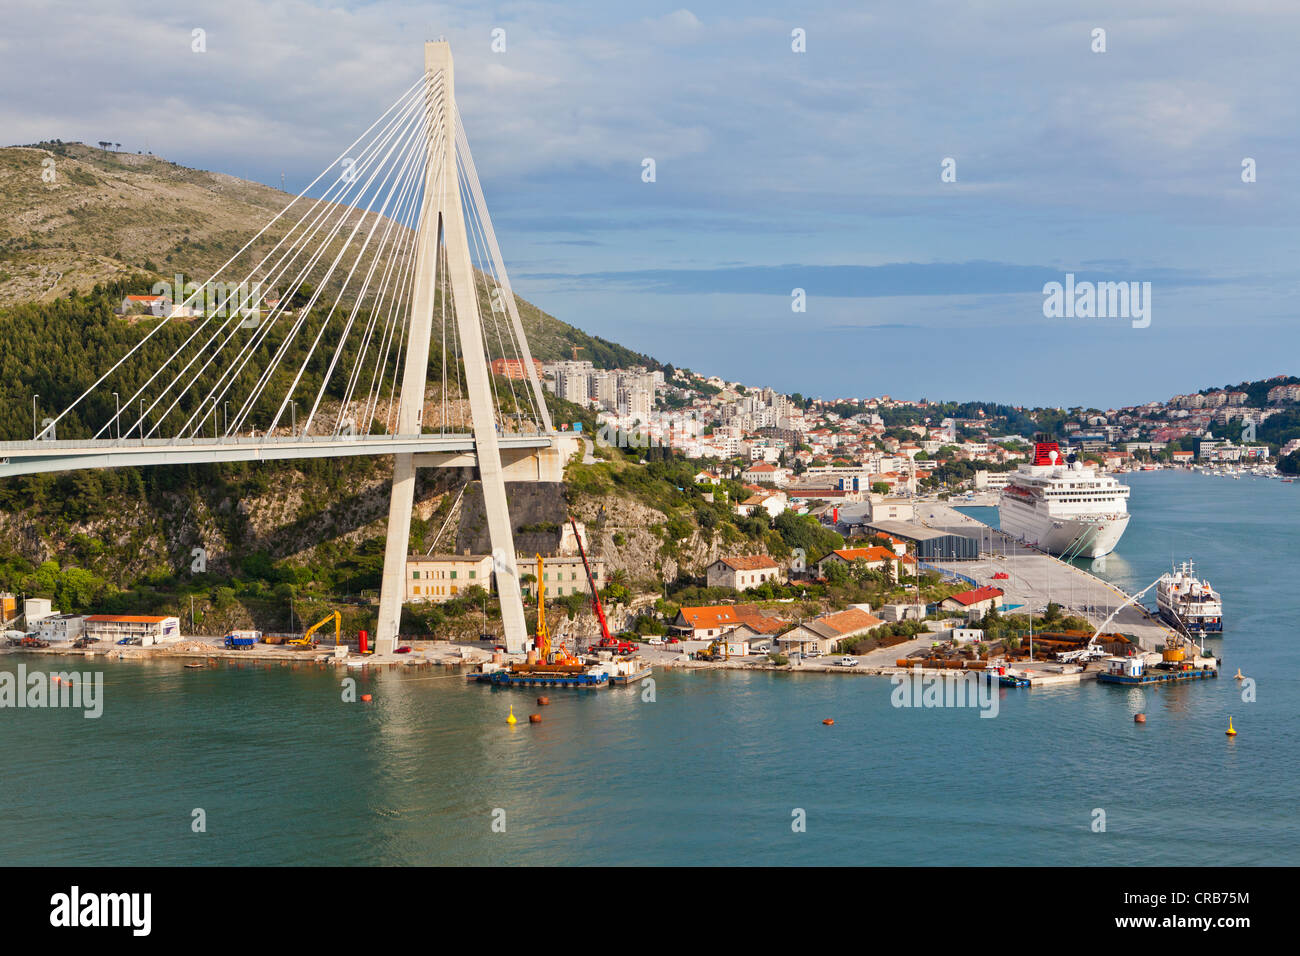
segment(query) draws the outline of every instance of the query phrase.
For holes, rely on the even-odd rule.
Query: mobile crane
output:
[[[610,634],[596,584],[575,519],[571,516],[570,521],[581,555],[588,580],[592,604],[601,628],[602,635],[600,640],[592,646],[592,650],[608,650],[618,654],[632,654],[636,649],[635,645],[615,638]]]

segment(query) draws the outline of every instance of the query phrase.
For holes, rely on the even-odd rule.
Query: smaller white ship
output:
[[[1223,627],[1221,598],[1208,581],[1197,578],[1194,573],[1193,563],[1189,561],[1162,576],[1157,585],[1157,606],[1160,616],[1173,626],[1195,636],[1217,635],[1222,633]]]

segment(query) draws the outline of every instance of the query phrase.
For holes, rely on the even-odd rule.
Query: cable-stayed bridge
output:
[[[56,416],[39,419],[33,396],[33,440],[0,443],[0,477],[88,468],[393,455],[393,480],[376,642],[379,653],[393,650],[400,622],[417,467],[475,467],[481,480],[507,647],[522,651],[527,640],[505,480],[559,480],[575,439],[555,433],[455,102],[453,61],[446,41],[426,42],[424,73],[321,174],[209,278],[146,300],[156,316],[143,321],[140,340],[121,356],[105,356],[103,372]]]

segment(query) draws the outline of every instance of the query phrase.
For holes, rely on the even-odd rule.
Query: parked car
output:
[[[412,647],[408,645],[402,645],[404,646],[397,647],[394,651],[394,653],[401,654],[409,653],[412,651]]]
[[[670,637],[665,639],[664,643],[669,644],[674,644],[681,643],[679,639],[675,637]]]
[[[138,646],[142,644],[142,639],[138,637],[127,637],[117,641],[116,644],[120,646]]]
[[[842,666],[847,666],[849,667],[858,666],[859,662],[856,658],[849,656],[844,656],[837,662]]]
[[[663,638],[656,636],[652,636],[647,639],[647,643],[651,645],[656,645],[656,646],[665,644]]]
[[[1006,572],[997,572],[991,577],[995,580],[1005,580],[1009,579],[1009,574]]]

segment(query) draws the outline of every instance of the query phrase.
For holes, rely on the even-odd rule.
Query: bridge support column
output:
[[[399,454],[394,456],[394,469],[378,621],[375,638],[376,653],[391,653],[397,645],[401,612],[407,586],[407,555],[409,548],[410,525],[413,508],[416,470],[413,455]]]
[[[493,575],[501,608],[505,645],[510,652],[523,652],[528,639],[500,455],[491,385],[483,342],[477,289],[464,218],[456,154],[453,65],[448,43],[442,41],[425,43],[425,73],[434,79],[429,90],[431,116],[442,115],[442,122],[430,122],[428,166],[420,220],[420,230],[406,360],[398,416],[398,434],[420,433],[421,427],[441,237],[459,337],[479,471],[493,554]],[[411,455],[397,455],[395,463],[375,651],[389,653],[396,647],[407,576],[406,564],[415,482],[415,462]]]

